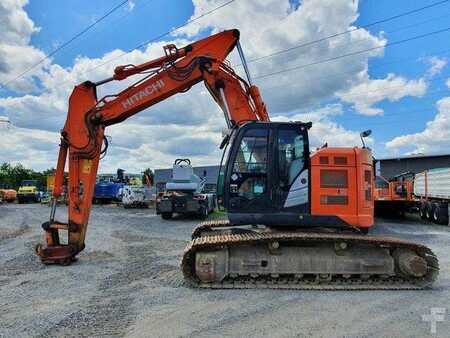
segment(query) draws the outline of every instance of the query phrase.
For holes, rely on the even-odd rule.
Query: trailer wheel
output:
[[[170,220],[172,217],[172,213],[170,212],[163,212],[162,214],[161,212],[161,217],[166,220]]]
[[[447,204],[441,203],[436,203],[434,204],[433,221],[437,224],[444,225],[448,224],[448,208]]]
[[[425,212],[426,214],[426,219],[433,221],[434,205],[434,204],[428,201],[429,202],[426,202]]]
[[[422,219],[426,219],[426,202],[421,202],[420,206],[419,207],[419,214],[421,218]]]

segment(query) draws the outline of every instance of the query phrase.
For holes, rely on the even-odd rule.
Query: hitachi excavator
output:
[[[46,245],[36,245],[36,251],[43,263],[71,264],[83,250],[99,159],[106,150],[105,127],[124,121],[129,117],[176,94],[187,91],[201,80],[224,113],[228,131],[221,145],[223,149],[223,202],[228,214],[228,220],[201,223],[193,232],[192,240],[186,249],[180,265],[186,281],[194,287],[220,288],[358,289],[418,289],[430,286],[438,275],[438,261],[430,249],[422,245],[397,239],[365,235],[373,224],[373,171],[371,150],[365,147],[341,148],[324,147],[311,154],[307,136],[312,123],[296,122],[271,122],[258,89],[252,82],[240,43],[238,30],[227,30],[181,48],[172,45],[164,46],[165,56],[139,65],[117,66],[112,77],[95,83],[88,81],[77,85],[70,96],[67,120],[62,131],[50,219],[42,225],[46,235]],[[68,222],[55,221],[56,200],[62,192],[65,158],[69,158],[69,193]],[[123,80],[135,75],[142,75],[136,82],[119,93],[98,99],[95,89],[106,82]],[[247,79],[240,78],[225,60],[235,46],[240,56]],[[61,231],[68,231],[67,243],[60,241]]]

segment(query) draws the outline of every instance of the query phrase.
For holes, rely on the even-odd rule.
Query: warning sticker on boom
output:
[[[86,159],[84,161],[83,159],[82,169],[82,173],[85,174],[90,174],[92,166],[92,160]]]

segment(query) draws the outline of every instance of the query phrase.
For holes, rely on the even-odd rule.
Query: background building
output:
[[[381,175],[387,179],[391,178],[399,174],[407,172],[419,173],[429,169],[450,167],[450,154],[432,154],[428,155],[413,155],[393,157],[378,159],[379,171]]]
[[[206,176],[207,180],[205,186],[205,192],[216,192],[217,184],[217,180],[220,168],[219,164],[214,166],[204,166],[194,167],[194,173],[201,178]],[[167,169],[155,169],[154,174],[154,178],[157,192],[162,192],[165,188],[165,184],[172,179],[172,168]]]

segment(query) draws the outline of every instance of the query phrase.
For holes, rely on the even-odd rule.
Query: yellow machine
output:
[[[48,175],[47,178],[47,192],[49,193],[53,191],[55,180],[55,175]]]
[[[51,197],[53,193],[55,182],[55,175],[53,174],[49,174],[51,175],[47,175],[46,195],[45,193],[41,199],[41,203],[44,204],[49,204],[51,200]],[[65,190],[65,186],[63,186],[63,192],[59,198],[57,199],[57,203],[66,204],[67,204],[67,200]]]
[[[24,180],[21,184],[18,191],[17,196],[18,203],[20,203],[39,202],[41,198],[41,194],[39,190],[37,181],[35,180]]]

